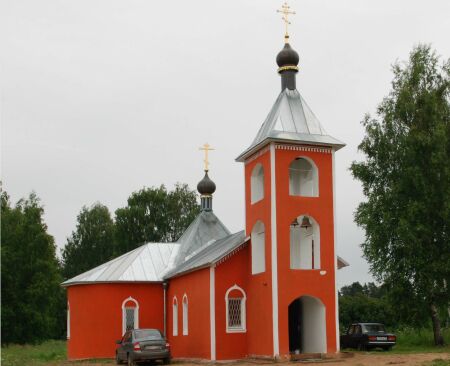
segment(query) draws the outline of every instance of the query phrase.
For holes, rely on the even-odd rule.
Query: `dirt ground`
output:
[[[450,353],[435,353],[413,354],[393,354],[389,355],[384,353],[383,354],[369,353],[357,353],[348,355],[348,357],[330,360],[293,362],[285,362],[275,363],[266,361],[226,362],[217,363],[218,365],[243,366],[268,365],[280,365],[293,366],[323,364],[327,366],[340,366],[344,365],[361,366],[374,366],[397,365],[425,365],[434,360],[450,360]],[[112,366],[116,364],[113,361],[109,362],[105,361],[96,363],[94,362],[69,362],[62,363],[48,365],[50,366],[99,366]],[[187,366],[211,365],[211,363],[205,362],[174,362],[173,365]],[[155,363],[154,366],[159,364]]]

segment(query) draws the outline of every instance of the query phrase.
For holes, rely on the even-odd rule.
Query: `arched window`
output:
[[[304,215],[306,216],[299,216],[293,220],[290,226],[290,269],[320,269],[320,228],[317,222],[312,217]]]
[[[251,175],[251,202],[252,204],[257,202],[263,199],[264,197],[264,171],[263,167],[259,162],[253,169]]]
[[[254,226],[251,235],[251,247],[252,269],[252,274],[260,273],[265,271],[265,228],[264,224],[259,220]]]
[[[183,310],[182,308],[183,318],[183,335],[188,335],[188,299],[186,294],[184,294],[182,302]]]
[[[318,197],[318,172],[317,168],[313,162],[309,159],[300,157],[295,159],[289,166],[289,195],[297,196]]]
[[[173,336],[177,336],[178,334],[178,304],[176,296],[173,299],[173,315],[172,313],[173,319]]]
[[[67,339],[70,339],[70,305],[68,301],[67,304]]]
[[[123,301],[122,306],[122,333],[123,335],[126,331],[139,328],[139,304],[134,298],[130,297]]]
[[[246,332],[246,295],[243,289],[236,285],[234,285],[228,289],[225,295],[226,309],[226,332],[231,333]]]

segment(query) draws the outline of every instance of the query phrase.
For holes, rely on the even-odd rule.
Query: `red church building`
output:
[[[286,43],[276,59],[281,80],[281,91],[252,144],[235,159],[245,165],[245,230],[232,234],[212,211],[212,197],[216,187],[207,172],[197,187],[201,197],[201,212],[176,243],[148,243],[111,261],[64,282],[68,298],[68,359],[97,358],[111,358],[115,356],[116,342],[130,328],[157,328],[165,333],[169,341],[173,357],[218,360],[240,359],[248,357],[286,358],[296,353],[334,353],[339,351],[336,269],[347,264],[336,255],[334,162],[335,152],[345,144],[327,134],[296,88],[299,56],[291,47],[286,36]]]

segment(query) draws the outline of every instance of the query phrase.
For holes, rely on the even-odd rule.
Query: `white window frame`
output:
[[[71,303],[67,302],[67,339],[70,339],[70,304]]]
[[[178,336],[178,303],[177,298],[175,295],[172,302],[172,325],[172,332],[173,336]]]
[[[261,221],[257,221],[254,225],[251,234],[251,270],[253,275],[265,272],[265,224]]]
[[[226,333],[245,333],[246,331],[246,294],[244,290],[236,284],[235,285],[231,287],[227,290],[225,295],[226,313]],[[229,295],[231,291],[236,290],[237,290],[241,292],[243,296],[242,295],[241,306],[241,327],[230,327],[229,324]]]
[[[299,197],[319,197],[319,174],[317,166],[313,160],[308,157],[302,156],[297,156],[289,165],[289,195]],[[308,194],[303,194],[300,192],[301,186],[301,178],[299,178],[298,182],[293,183],[291,177],[292,164],[301,159],[307,161],[311,165],[312,183],[312,192]],[[299,193],[294,193],[292,189],[299,189]],[[298,188],[297,186],[298,183]]]
[[[250,180],[251,180],[250,184],[251,192],[250,191],[251,205],[264,199],[264,169],[261,163],[256,164],[251,173]]]
[[[126,311],[127,307],[125,306],[127,302],[131,301],[132,303],[133,301],[136,306],[132,309],[134,309],[134,329],[138,329],[139,327],[139,305],[138,301],[130,296],[123,301],[122,306],[122,335],[125,334],[126,330]]]
[[[188,298],[186,294],[184,294],[182,301],[182,309],[183,321],[183,325],[182,334],[184,335],[188,335]]]

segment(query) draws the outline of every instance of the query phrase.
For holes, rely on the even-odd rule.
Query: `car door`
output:
[[[362,332],[361,325],[359,324],[355,325],[354,324],[354,329],[351,339],[352,337],[351,343],[352,341],[352,347],[355,348],[359,348],[360,345],[362,341]]]
[[[344,348],[349,348],[353,347],[352,342],[352,338],[354,331],[354,325],[350,325],[344,337]]]

